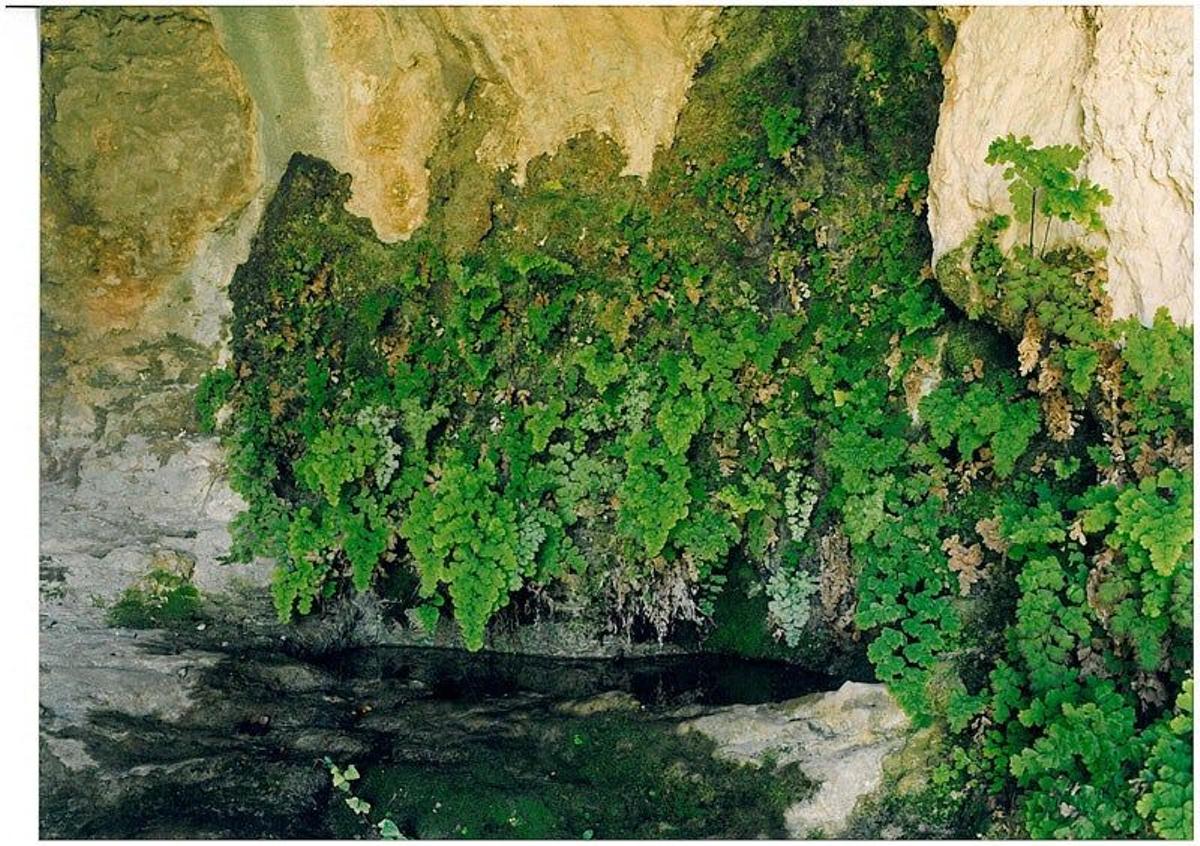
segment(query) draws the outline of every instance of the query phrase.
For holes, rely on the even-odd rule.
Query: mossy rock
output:
[[[509,739],[481,748],[464,748],[453,762],[434,768],[418,765],[380,765],[365,772],[354,793],[371,802],[370,824],[390,818],[406,836],[424,839],[620,839],[720,837],[738,839],[784,836],[784,810],[815,787],[795,765],[780,767],[742,765],[713,758],[714,744],[696,733],[676,734],[673,721],[659,722],[647,716],[606,712],[585,718],[546,718],[536,729],[516,730]],[[359,836],[365,828],[336,793],[331,811],[334,830],[341,836]]]
[[[190,581],[190,572],[183,574],[169,569],[155,568],[137,584],[127,588],[124,592],[108,610],[108,623],[115,627],[138,629],[164,628],[168,629],[188,626],[203,618],[200,592]]]

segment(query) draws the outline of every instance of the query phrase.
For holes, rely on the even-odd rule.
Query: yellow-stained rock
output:
[[[615,139],[627,157],[625,174],[648,174],[656,148],[669,144],[696,65],[713,42],[712,25],[718,11],[710,8],[621,8],[487,7],[399,8],[345,7],[341,8],[218,9],[213,13],[224,44],[241,68],[262,115],[267,179],[277,178],[290,154],[298,150],[324,158],[354,177],[349,209],[370,219],[379,237],[388,242],[409,236],[426,218],[429,202],[429,160],[455,121],[487,120],[473,157],[491,170],[512,169],[515,180],[522,181],[527,163],[582,132],[593,131]]]
[[[92,334],[135,329],[144,311],[195,255],[201,238],[247,204],[259,187],[254,110],[238,71],[220,47],[205,14],[190,10],[47,9],[43,14],[43,168],[42,172],[43,308],[49,317],[71,330]]]

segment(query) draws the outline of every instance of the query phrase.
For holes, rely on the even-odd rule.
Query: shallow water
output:
[[[305,660],[264,652],[231,654],[199,676],[197,705],[178,723],[101,712],[78,737],[111,778],[87,800],[87,789],[43,797],[43,834],[50,837],[301,838],[355,835],[359,820],[347,815],[321,761],[326,755],[343,766],[353,762],[364,775],[363,790],[387,774],[426,787],[443,779],[449,804],[482,790],[493,804],[518,801],[525,808],[563,780],[543,785],[546,769],[601,767],[559,797],[570,808],[546,808],[542,836],[571,836],[569,825],[586,826],[589,813],[606,820],[597,837],[645,832],[645,806],[637,819],[613,819],[609,806],[588,806],[615,784],[606,754],[628,746],[619,763],[642,779],[658,765],[634,758],[642,746],[656,754],[694,758],[690,778],[725,785],[730,774],[713,770],[705,746],[666,738],[683,715],[719,705],[772,702],[838,687],[842,681],[779,664],[697,655],[650,659],[571,660],[419,648],[370,648]],[[633,696],[609,697],[619,710],[571,711],[571,705],[614,690]],[[423,817],[409,833],[427,836],[471,836],[471,831],[431,829]],[[501,783],[480,775],[502,751],[505,776]],[[604,738],[604,748],[573,749],[569,740]],[[735,788],[757,797],[758,785],[739,782]],[[532,836],[517,828],[507,836]]]

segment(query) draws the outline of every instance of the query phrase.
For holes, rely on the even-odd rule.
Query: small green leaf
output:
[[[389,840],[399,840],[404,838],[395,822],[389,818],[381,821],[376,825],[382,839]]]

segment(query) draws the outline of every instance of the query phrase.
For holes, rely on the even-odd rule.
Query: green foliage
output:
[[[127,588],[108,611],[108,621],[111,626],[136,629],[171,628],[192,624],[200,617],[201,603],[199,590],[186,577],[164,570],[155,569],[139,584]]]
[[[1003,557],[989,566],[1012,568],[1016,602],[989,675],[950,700],[949,725],[965,734],[952,776],[971,789],[995,791],[1015,788],[1018,832],[1033,837],[1134,837],[1182,830],[1184,801],[1191,793],[1190,766],[1164,769],[1164,791],[1177,799],[1172,810],[1159,817],[1145,777],[1156,748],[1170,757],[1168,697],[1182,697],[1191,672],[1192,499],[1190,330],[1176,327],[1162,311],[1151,326],[1107,319],[1101,258],[1071,248],[1040,257],[1022,248],[1004,257],[995,240],[1008,222],[1000,220],[982,227],[946,267],[965,262],[961,276],[949,270],[950,289],[972,315],[986,317],[1022,338],[1017,361],[1023,374],[1036,374],[1023,401],[1016,381],[985,377],[960,394],[944,385],[921,404],[937,446],[956,444],[964,459],[993,429],[996,411],[971,392],[991,392],[1007,408],[1026,403],[1033,436],[1041,424],[1052,438],[1032,465],[1019,456],[1037,443],[1022,433],[1012,461],[1000,466],[1001,444],[993,445],[996,479],[979,513],[992,524],[982,541]],[[1072,169],[1078,158],[1064,153],[1058,164]],[[1080,427],[1076,409],[1087,410],[1088,420]]]
[[[669,452],[673,455],[680,455],[686,452],[691,443],[693,437],[703,425],[706,415],[706,405],[703,395],[697,391],[686,391],[678,395],[667,398],[660,407],[655,416],[655,424]]]
[[[691,497],[687,488],[690,475],[689,467],[681,457],[672,453],[667,445],[656,444],[650,431],[635,432],[629,439],[625,455],[627,473],[618,494],[620,505],[618,513],[618,529],[628,538],[637,544],[639,553],[651,559],[661,553],[672,530],[687,515]]]
[[[314,493],[323,494],[332,507],[339,505],[343,486],[349,482],[362,479],[368,469],[381,458],[378,441],[374,433],[355,427],[338,424],[334,428],[319,432],[306,453],[295,465],[296,476]]]
[[[774,159],[780,159],[795,148],[800,141],[809,134],[811,128],[803,122],[800,108],[792,106],[770,107],[765,110],[762,122],[762,126],[766,136],[768,155]]]
[[[541,452],[545,450],[553,433],[563,425],[563,414],[566,409],[566,402],[561,398],[557,398],[549,402],[540,404],[531,411],[526,420],[526,427],[532,439],[532,448],[534,452]]]
[[[928,422],[932,439],[939,448],[945,449],[954,443],[961,458],[965,461],[973,460],[977,450],[986,445],[991,449],[995,474],[1001,478],[1010,477],[1018,459],[1025,453],[1033,437],[1042,426],[1037,401],[1031,398],[1014,403],[1005,400],[1014,393],[1012,378],[1005,378],[998,392],[995,385],[974,383],[960,394],[953,382],[948,382],[931,393],[921,403],[922,414]]]
[[[433,634],[436,630],[437,624],[440,617],[440,612],[438,606],[430,603],[419,605],[410,610],[422,631],[428,634]]]
[[[1147,327],[1132,319],[1114,325],[1114,334],[1125,342],[1120,354],[1121,361],[1126,365],[1121,375],[1120,393],[1131,408],[1127,418],[1127,437],[1137,450],[1166,439],[1172,433],[1191,429],[1193,418],[1193,328],[1178,326],[1172,321],[1164,307],[1156,312],[1152,325]]]
[[[813,574],[798,568],[795,563],[786,561],[772,574],[765,587],[769,598],[768,609],[776,630],[789,647],[794,647],[798,645],[812,613],[812,602],[819,589]]]
[[[513,505],[493,489],[498,480],[495,466],[484,457],[474,467],[461,453],[451,453],[437,483],[422,488],[410,502],[409,512],[401,526],[401,534],[408,543],[421,578],[420,590],[422,597],[433,597],[441,585],[447,586],[468,649],[482,647],[486,621],[508,602],[509,594],[520,587],[524,574],[518,554],[517,519]]]
[[[1017,221],[1031,223],[1031,242],[1036,210],[1048,218],[1074,222],[1091,232],[1104,229],[1098,207],[1111,205],[1112,198],[1107,190],[1073,173],[1083,159],[1083,149],[1070,145],[1057,145],[1035,148],[1031,138],[1024,136],[1019,140],[1012,134],[990,142],[986,163],[1005,165],[1004,174]]]
[[[1152,744],[1142,773],[1143,791],[1137,803],[1137,812],[1149,822],[1155,834],[1165,839],[1188,840],[1194,835],[1194,803],[1192,773],[1193,761],[1193,680],[1189,678],[1183,682],[1172,714],[1163,716],[1147,733],[1147,740]]]
[[[341,793],[345,806],[364,824],[378,832],[379,838],[385,840],[394,840],[405,839],[394,821],[386,817],[378,821],[374,826],[370,826],[368,816],[373,808],[371,803],[355,795],[353,791],[353,782],[360,780],[360,774],[353,763],[343,769],[336,765],[329,757],[324,757],[323,762],[330,774],[332,787]]]
[[[195,391],[194,402],[199,428],[202,432],[211,433],[216,430],[216,417],[221,408],[227,403],[236,382],[236,378],[229,368],[217,368],[203,375]]]
[[[1083,518],[1085,530],[1095,532],[1114,526],[1106,539],[1113,549],[1124,553],[1133,572],[1141,572],[1150,568],[1161,577],[1170,577],[1184,561],[1184,553],[1191,546],[1193,538],[1192,509],[1193,480],[1191,474],[1181,474],[1173,469],[1168,468],[1142,480],[1137,486],[1127,486],[1109,502],[1104,502],[1085,512]]]

